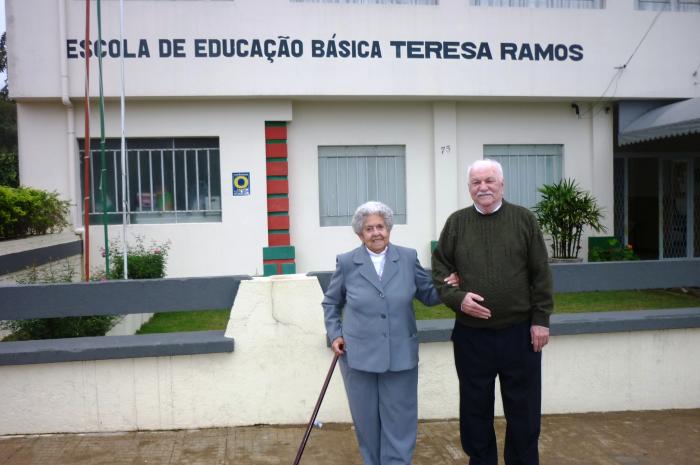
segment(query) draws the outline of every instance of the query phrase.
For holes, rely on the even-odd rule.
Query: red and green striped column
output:
[[[263,271],[265,276],[280,274],[291,274],[296,272],[295,257],[295,248],[290,244],[289,223],[289,196],[288,173],[287,128],[286,122],[265,122],[266,155],[267,207],[268,239],[268,247],[263,248]]]

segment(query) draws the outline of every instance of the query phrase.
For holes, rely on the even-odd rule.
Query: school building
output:
[[[127,206],[128,236],[171,243],[168,276],[263,274],[333,270],[336,255],[359,244],[348,223],[357,205],[367,200],[383,200],[396,212],[392,242],[417,249],[423,266],[430,266],[430,242],[437,239],[448,214],[471,203],[466,184],[466,167],[482,157],[499,160],[505,168],[507,200],[530,207],[536,203],[538,186],[572,177],[605,208],[605,225],[646,260],[700,257],[700,0],[116,0],[102,0],[98,38],[97,1],[90,4],[89,38],[86,42],[86,4],[84,0],[6,0],[10,93],[17,103],[21,181],[24,185],[53,190],[72,202],[73,228],[83,229],[86,55],[89,59],[91,181],[91,262],[101,263],[100,126],[103,118],[105,134],[105,195],[110,237],[121,238],[123,210]],[[121,139],[123,126],[126,148],[126,190],[122,189]],[[99,54],[101,58],[104,116],[99,115]]]

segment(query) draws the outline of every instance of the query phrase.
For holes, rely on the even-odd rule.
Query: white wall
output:
[[[222,223],[191,223],[160,225],[138,224],[129,226],[129,242],[137,235],[143,237],[146,243],[171,241],[168,277],[262,273],[262,248],[267,246],[267,220],[264,122],[269,121],[284,121],[292,119],[290,102],[269,100],[259,101],[226,100],[137,102],[127,105],[127,137],[194,137],[215,136],[219,138],[222,200]],[[65,108],[57,103],[27,103],[19,104],[18,125],[20,129],[20,176],[23,184],[56,191],[82,210],[78,182],[71,190],[68,185],[69,171],[68,139]],[[111,100],[105,107],[106,138],[120,138],[119,106]],[[231,172],[251,172],[251,195],[233,197]],[[100,249],[104,244],[101,224],[91,227],[91,263],[95,268],[102,265]],[[75,108],[75,136],[81,138],[84,134],[82,109]],[[91,116],[91,137],[99,137],[99,114],[93,109]],[[110,238],[121,238],[121,226],[109,226]],[[77,145],[75,146],[75,179],[80,179]]]
[[[73,190],[69,184],[67,150],[67,127],[64,107],[59,103],[38,102],[30,104],[18,103],[17,112],[18,142],[20,179],[22,186],[29,186],[58,192],[61,198],[70,200]]]
[[[319,227],[318,175],[318,145],[363,145],[406,144],[408,205],[408,221],[406,225],[397,225],[392,232],[392,242],[418,249],[420,259],[424,266],[430,266],[430,241],[437,239],[447,216],[454,210],[471,204],[466,183],[466,170],[469,164],[483,157],[483,146],[487,144],[560,144],[564,145],[562,177],[574,177],[582,188],[593,193],[606,213],[604,222],[611,230],[613,221],[612,168],[612,112],[581,110],[581,117],[576,115],[569,102],[536,103],[530,102],[511,103],[470,101],[429,103],[413,102],[294,102],[294,119],[289,127],[290,179],[290,209],[292,242],[296,247],[297,271],[332,270],[335,265],[335,255],[354,248],[359,242],[349,227]],[[586,257],[586,241],[584,236],[581,256]],[[450,145],[450,152],[443,153],[441,148]],[[508,198],[508,180],[506,180],[506,198]]]
[[[483,146],[489,144],[563,144],[562,178],[574,178],[581,188],[592,193],[602,208],[605,216],[603,222],[612,234],[614,214],[613,181],[612,107],[608,112],[603,108],[592,109],[588,106],[582,106],[578,117],[569,102],[535,103],[464,102],[458,104],[457,144],[459,149],[458,171],[460,175],[459,186],[460,206],[472,204],[465,181],[467,167],[476,160],[483,158]],[[580,257],[587,257],[587,239],[583,236]],[[508,179],[505,183],[505,198],[508,199]]]
[[[406,145],[407,224],[394,227],[392,242],[417,249],[423,266],[430,267],[430,241],[437,239],[448,214],[471,203],[466,186],[466,167],[483,156],[484,144],[564,144],[563,177],[574,177],[582,188],[592,192],[606,212],[605,223],[612,229],[612,112],[583,110],[578,118],[568,102],[511,102],[446,101],[442,102],[398,101],[310,101],[174,100],[132,102],[127,105],[127,137],[219,136],[221,160],[222,223],[129,225],[129,240],[138,235],[149,241],[171,241],[168,277],[262,273],[262,250],[267,244],[264,121],[290,121],[288,132],[291,240],[296,249],[297,271],[333,270],[336,256],[360,243],[349,227],[320,227],[319,219],[318,145]],[[71,192],[68,188],[67,138],[64,107],[55,103],[22,103],[19,112],[22,183],[58,191],[78,205],[80,197],[78,183]],[[232,197],[231,172],[251,171],[251,196]],[[120,137],[118,106],[110,100],[105,116],[107,137]],[[91,264],[101,264],[102,228],[97,224],[91,228]],[[75,110],[76,137],[84,135],[81,111]],[[110,226],[110,238],[120,238],[121,226]],[[93,110],[91,128],[99,128],[99,118]],[[75,161],[75,179],[80,179],[79,164]],[[44,137],[30,137],[40,131]],[[47,155],[46,146],[54,147]]]
[[[665,12],[659,17],[630,62],[630,59],[658,12],[635,10],[633,0],[607,2],[604,10],[472,7],[466,0],[441,0],[437,6],[330,4],[291,2],[287,0],[250,0],[195,2],[160,2],[136,0],[125,2],[125,35],[130,53],[137,53],[141,38],[149,45],[150,57],[126,58],[126,93],[130,96],[389,96],[578,97],[591,99],[608,98],[682,98],[700,95],[692,74],[697,66],[695,47],[700,41],[697,13]],[[85,28],[84,3],[72,1],[7,0],[10,87],[13,98],[60,96],[60,58],[68,55],[67,45],[59,38],[59,8],[65,3],[66,40],[82,40]],[[270,62],[264,57],[194,57],[194,39],[280,40],[280,36],[303,42],[304,54],[298,58],[277,58]],[[487,42],[492,50],[493,60],[418,58],[397,57],[391,41]],[[499,49],[502,42],[582,45],[584,58],[579,61],[538,61],[501,59]],[[377,40],[382,50],[382,58],[342,58],[312,57],[312,40]],[[119,39],[119,2],[104,2],[102,9],[103,39]],[[119,58],[103,58],[105,95],[119,96]],[[70,96],[84,95],[84,59],[68,59]],[[158,39],[184,39],[184,58],[159,57]],[[96,10],[93,4],[93,39],[97,39]],[[97,63],[94,59],[92,82],[97,83]],[[615,69],[627,63],[623,72]]]
[[[226,334],[236,340],[234,353],[14,366],[0,366],[0,396],[3,400],[3,413],[0,417],[0,435],[13,434],[194,428],[262,424],[300,424],[308,421],[333,355],[326,346],[321,306],[322,290],[315,279],[295,275],[242,281]],[[693,369],[700,355],[700,329],[554,336],[543,355],[543,412],[548,414],[598,411],[700,408],[700,371]],[[458,416],[458,389],[450,342],[421,344],[419,372],[419,415],[421,419],[454,418]],[[340,375],[336,370],[318,417],[321,421],[350,422],[350,417]],[[497,400],[496,415],[502,415],[501,403]]]
[[[396,225],[391,237],[395,243],[415,248],[424,267],[430,264],[430,241],[437,239],[448,214],[471,203],[465,183],[467,165],[483,157],[484,144],[564,144],[563,177],[574,177],[583,188],[592,192],[606,212],[605,223],[612,229],[612,112],[583,110],[578,118],[568,102],[514,102],[326,101],[171,100],[167,101],[138,101],[127,104],[127,137],[219,136],[221,160],[222,223],[191,224],[136,224],[129,226],[129,234],[143,236],[147,241],[172,242],[168,276],[190,276],[262,273],[262,250],[267,244],[264,121],[290,121],[288,129],[290,206],[290,230],[298,271],[333,270],[336,256],[360,243],[349,227],[319,227],[318,145],[374,145],[397,144],[406,146],[407,225]],[[80,203],[79,185],[70,190],[65,108],[61,104],[25,103],[19,105],[21,176],[24,184],[58,191],[76,205]],[[232,197],[231,172],[251,171],[251,196]],[[120,137],[118,106],[109,100],[105,116],[107,138]],[[100,263],[103,243],[101,225],[91,228],[91,263]],[[75,137],[84,135],[82,111],[75,108]],[[93,136],[99,136],[99,116],[93,110],[91,125]],[[110,237],[120,238],[121,226],[111,226]],[[74,179],[80,179],[79,163],[74,162]],[[450,145],[450,153],[442,153],[442,147]]]
[[[350,226],[334,227],[321,227],[319,217],[318,145],[406,145],[407,224],[396,224],[391,234],[391,240],[398,244],[416,248],[423,266],[429,266],[430,241],[434,239],[435,231],[432,215],[435,186],[432,177],[432,104],[416,102],[360,102],[300,102],[294,104],[294,118],[288,129],[290,200],[290,230],[292,243],[296,248],[297,271],[330,270],[335,269],[335,256],[358,246],[360,242]]]

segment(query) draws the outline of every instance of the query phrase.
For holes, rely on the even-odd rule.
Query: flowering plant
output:
[[[165,277],[166,266],[167,258],[170,246],[170,241],[159,243],[153,240],[147,247],[142,236],[135,236],[135,243],[127,245],[128,279],[152,279]],[[110,271],[108,277],[110,279],[123,279],[124,275],[124,264],[121,244],[117,241],[111,241],[109,254],[110,256]]]
[[[632,245],[630,244],[623,245],[617,238],[609,238],[604,245],[594,245],[589,248],[589,262],[614,261],[639,260],[639,258],[635,253]]]

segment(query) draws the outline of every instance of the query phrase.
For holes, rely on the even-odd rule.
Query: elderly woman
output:
[[[418,335],[412,301],[414,297],[428,305],[440,304],[440,300],[430,277],[419,263],[416,251],[390,243],[390,234],[393,224],[393,212],[387,205],[372,201],[358,207],[352,220],[353,229],[363,243],[360,247],[338,256],[336,268],[323,300],[326,330],[334,352],[341,356],[340,365],[361,454],[366,465],[411,464],[417,432]],[[444,280],[450,284],[459,283],[455,274]]]

